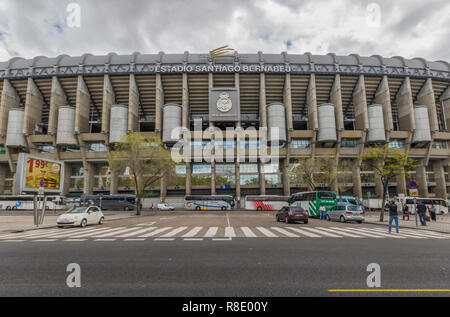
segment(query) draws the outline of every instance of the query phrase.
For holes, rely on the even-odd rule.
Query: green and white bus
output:
[[[289,205],[296,207],[301,207],[309,212],[309,215],[312,217],[320,216],[320,212],[319,209],[321,206],[325,206],[326,210],[325,214],[332,208],[337,204],[337,197],[335,191],[312,191],[308,192],[302,192],[296,193],[290,196],[289,201]]]

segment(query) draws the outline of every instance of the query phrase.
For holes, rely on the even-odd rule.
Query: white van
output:
[[[448,205],[446,201],[446,200],[439,198],[423,198],[417,197],[417,204],[420,200],[421,201],[429,208],[433,205],[437,208],[436,214],[447,214],[448,212]],[[401,199],[403,199],[403,203],[407,205],[409,209],[409,213],[413,214],[415,213],[414,206],[414,198],[416,197],[405,197]],[[397,197],[395,201],[397,203],[396,204],[400,205],[400,198]]]

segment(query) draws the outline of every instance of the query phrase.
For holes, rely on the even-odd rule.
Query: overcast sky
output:
[[[254,53],[261,51],[268,53],[279,53],[283,51],[294,54],[308,52],[315,54],[325,54],[331,52],[341,55],[355,53],[365,56],[377,54],[387,57],[399,55],[408,58],[423,57],[429,60],[450,60],[450,0],[373,1],[353,0],[320,1],[280,0],[228,0],[224,1],[214,0],[203,1],[189,0],[146,0],[0,0],[0,62],[15,56],[30,58],[41,55],[52,57],[62,54],[81,55],[85,53],[102,54],[113,52],[120,54],[130,54],[136,51],[143,53],[155,53],[162,51],[169,53],[182,53],[186,51],[194,53],[204,53],[214,48],[227,44],[241,53]],[[68,12],[69,3],[78,3],[81,11],[81,27],[71,27],[76,21],[76,10]]]

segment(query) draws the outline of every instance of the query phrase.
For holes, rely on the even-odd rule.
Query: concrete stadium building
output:
[[[371,171],[358,167],[355,160],[370,144],[383,143],[409,153],[420,165],[406,178],[399,178],[389,185],[390,194],[408,193],[408,180],[418,180],[420,196],[447,198],[450,188],[450,131],[450,64],[445,61],[430,62],[421,58],[407,59],[400,57],[385,58],[380,56],[363,57],[353,54],[349,56],[298,54],[240,54],[234,51],[234,57],[213,57],[209,54],[166,54],[162,52],[156,54],[144,54],[95,56],[88,54],[78,57],[63,55],[55,58],[37,57],[30,59],[14,58],[0,64],[0,193],[12,193],[14,186],[14,175],[19,152],[25,152],[65,161],[64,195],[77,195],[84,193],[133,193],[133,185],[127,175],[109,174],[107,158],[112,144],[129,131],[138,131],[147,136],[159,136],[166,144],[174,143],[166,133],[176,124],[193,131],[195,119],[202,119],[202,129],[213,126],[224,130],[228,127],[281,128],[280,164],[240,162],[191,162],[176,167],[177,178],[165,179],[148,189],[149,193],[162,198],[190,194],[236,194],[239,198],[249,194],[288,194],[306,189],[288,173],[289,166],[299,157],[338,155],[339,160],[349,160],[351,168],[341,173],[335,184],[317,184],[359,197],[381,194],[381,185]],[[259,144],[237,139],[213,145],[229,149],[260,147]],[[221,96],[228,100],[232,114],[217,113],[217,101]],[[211,146],[209,138],[191,144],[192,152]]]

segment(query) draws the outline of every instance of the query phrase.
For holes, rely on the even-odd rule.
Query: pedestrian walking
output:
[[[426,214],[427,208],[425,204],[421,201],[419,200],[418,204],[417,205],[417,212],[419,216],[420,221],[422,226],[426,226]]]
[[[433,203],[430,209],[429,207],[430,217],[431,221],[436,221],[436,213],[437,209]]]
[[[404,221],[406,217],[409,222],[409,209],[408,205],[405,204],[403,208],[403,214],[402,218]]]
[[[389,233],[391,233],[392,227],[392,222],[395,221],[396,229],[396,233],[399,233],[399,226],[398,211],[398,207],[392,200],[386,204],[385,207],[386,208],[389,210],[389,223],[388,227],[389,229]]]
[[[320,220],[324,220],[325,218],[325,212],[326,210],[325,205],[324,207],[323,205],[319,207],[320,215]]]

